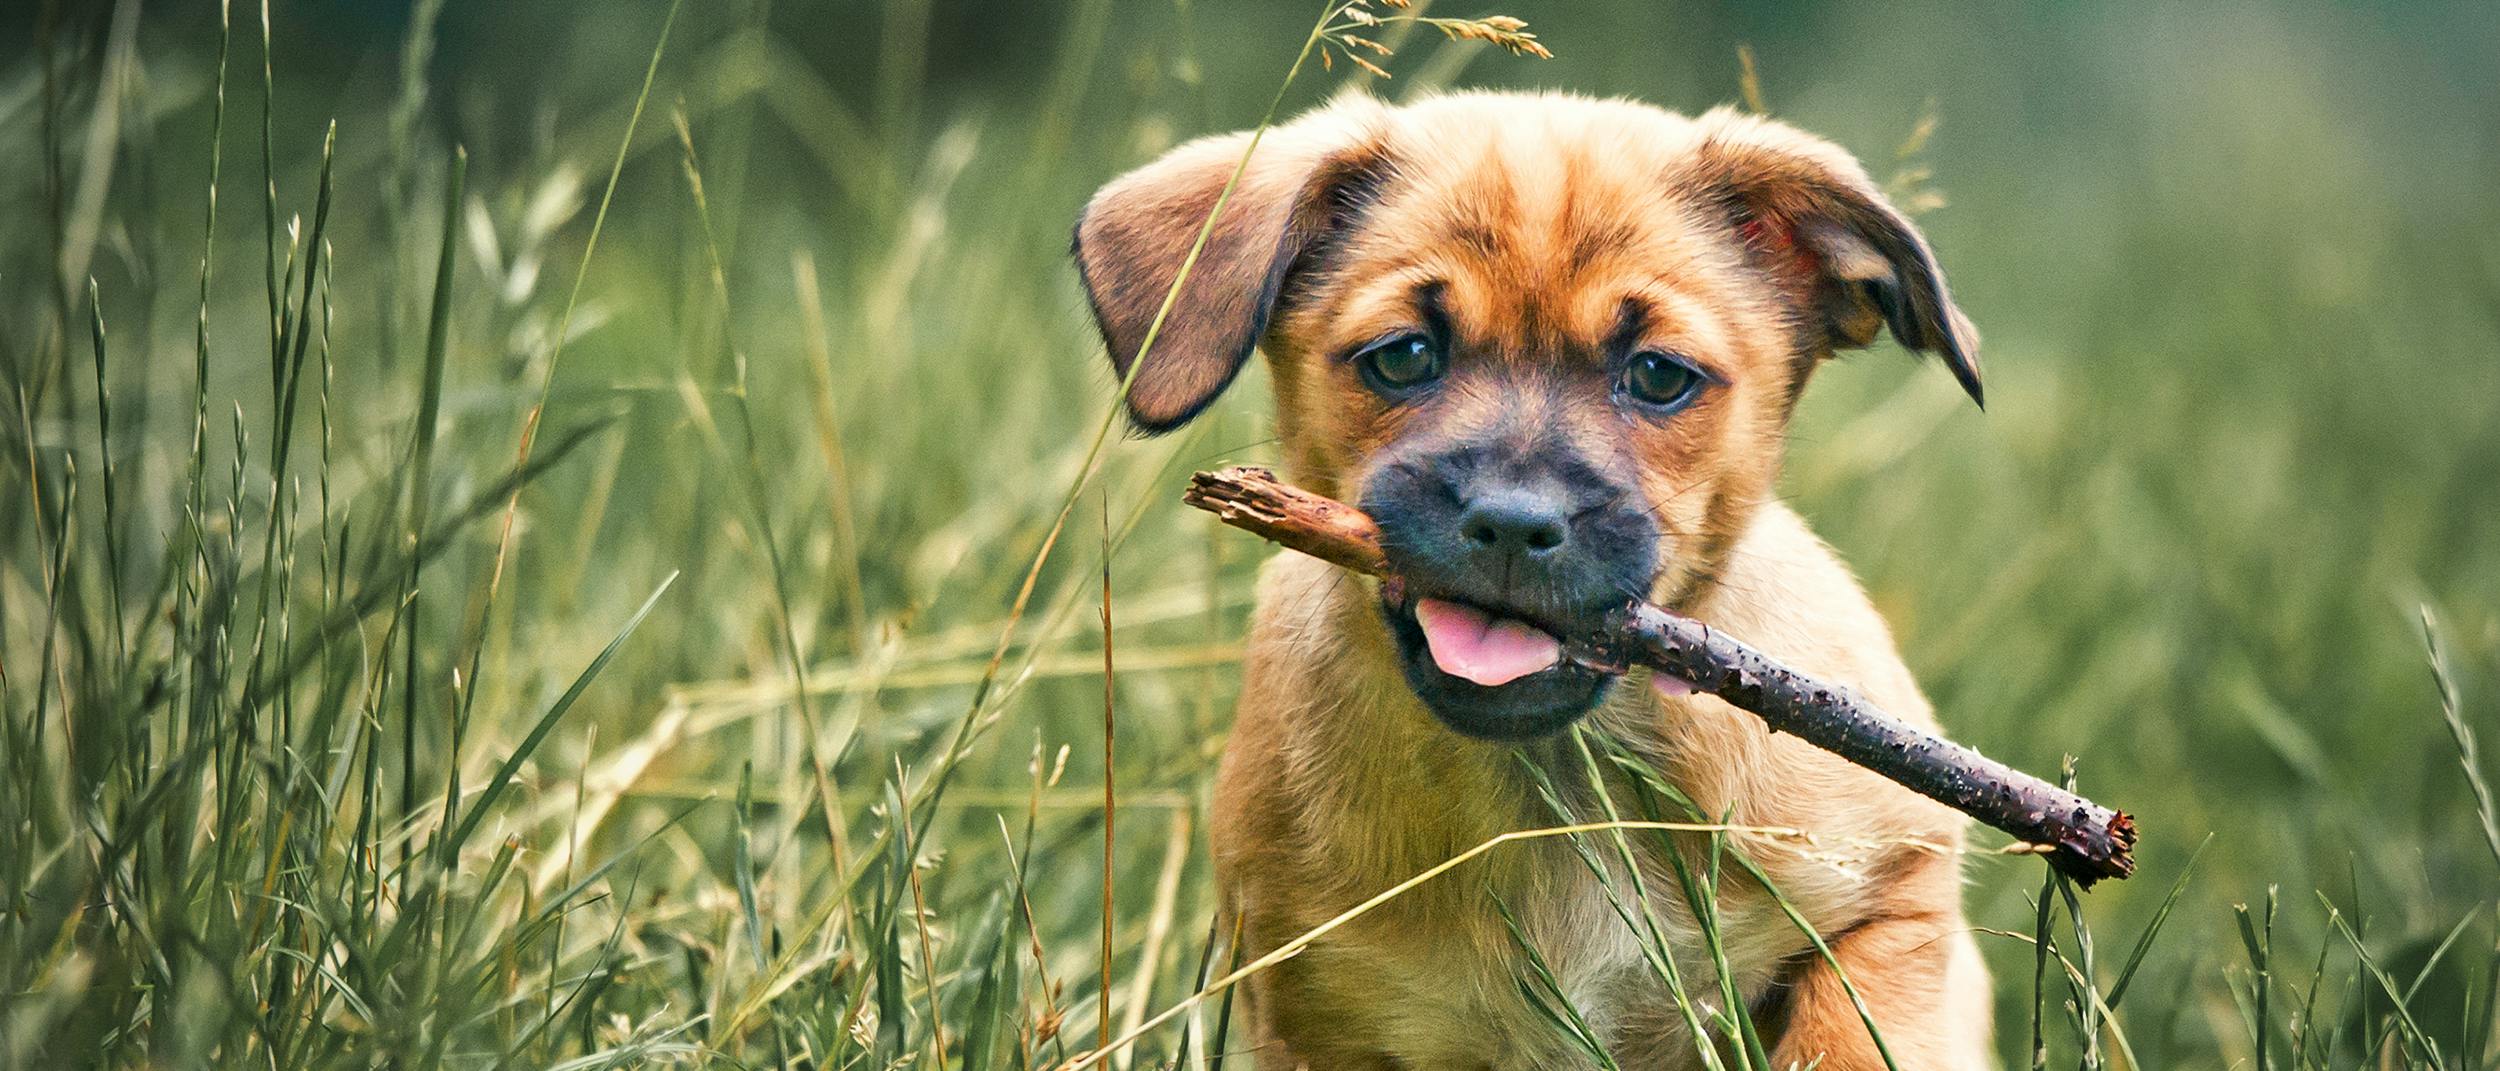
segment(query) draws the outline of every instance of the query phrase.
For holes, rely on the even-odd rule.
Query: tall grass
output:
[[[2273,24],[2123,5],[2109,27],[1903,15],[1725,26],[1604,4],[1529,11],[1555,63],[1497,63],[1434,12],[1096,3],[983,17],[1044,41],[973,68],[950,8],[904,0],[864,13],[668,2],[528,13],[421,4],[360,75],[313,34],[356,32],[323,12],[194,4],[127,21],[49,6],[0,71],[0,273],[0,775],[0,1067],[1241,1066],[1233,994],[1288,951],[1246,955],[1218,914],[1201,831],[1255,549],[1170,508],[1178,473],[1268,452],[1257,383],[1182,435],[1125,440],[1060,249],[1076,204],[1113,171],[1199,129],[1256,126],[1358,78],[1391,97],[1454,80],[1567,84],[1695,109],[1731,95],[1870,147],[1901,142],[1954,203],[1924,217],[1984,326],[2003,413],[1962,415],[1945,385],[1876,357],[1834,367],[1802,411],[1789,491],[1865,575],[1958,734],[2037,770],[2073,751],[2088,788],[2144,816],[2146,875],[2081,896],[2021,857],[1974,851],[1971,913],[1996,971],[2009,1067],[2496,1068],[2500,846],[2477,742],[2500,645],[2500,380],[2491,263],[2470,160],[2436,149],[2413,109],[2471,128],[2489,103],[2366,85],[2333,62],[2356,54],[2399,88],[2440,83],[2479,15],[2426,13],[2418,55],[2337,14],[2299,9]],[[1469,852],[1560,839],[1599,881],[1712,1068],[1765,1068],[1772,1041],[1741,1013],[1712,921],[1719,888],[1767,881],[1747,851],[1788,833],[1726,827],[1613,742],[1589,734],[1523,768],[1554,820]],[[2106,116],[2067,121],[2134,151],[2077,160],[2002,102],[2074,82],[2103,91]],[[1603,1036],[1523,941],[1521,995],[1590,1066],[1613,1066]],[[1662,890],[1624,862],[1662,837],[1695,863]],[[2099,63],[2178,91],[2142,101],[2080,69]],[[2401,175],[2367,163],[2373,138],[2422,148]],[[1942,68],[2006,92],[1947,95],[1912,72]],[[1666,916],[1700,920],[1703,949],[1670,947]],[[2417,250],[2381,237],[2429,226],[2446,240]],[[2008,56],[1981,63],[1955,44],[1978,33]],[[1455,860],[1390,890],[1460,879]]]

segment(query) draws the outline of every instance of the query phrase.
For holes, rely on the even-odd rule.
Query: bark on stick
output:
[[[1892,718],[1849,690],[1798,672],[1728,635],[1643,601],[1611,611],[1590,635],[1563,637],[1566,659],[1611,672],[1637,664],[1673,675],[1763,719],[1774,731],[1791,734],[2030,844],[2078,884],[2130,876],[2136,831],[2131,817]],[[1196,474],[1183,500],[1233,526],[1353,571],[1393,579],[1373,521],[1351,506],[1287,485],[1266,469],[1246,466]]]

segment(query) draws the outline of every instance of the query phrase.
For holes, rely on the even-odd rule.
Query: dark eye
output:
[[[1690,366],[1663,353],[1644,352],[1634,356],[1625,369],[1621,389],[1626,395],[1646,406],[1663,409],[1676,408],[1687,402],[1697,393],[1703,382],[1702,375]]]
[[[1376,389],[1391,393],[1409,390],[1439,378],[1446,369],[1441,349],[1426,335],[1410,333],[1374,345],[1357,355],[1357,362],[1363,374]]]

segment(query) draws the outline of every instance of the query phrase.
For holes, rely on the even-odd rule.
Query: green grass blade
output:
[[[764,947],[764,931],[757,903],[753,845],[753,765],[751,760],[741,764],[736,803],[736,821],[733,866],[737,894],[750,949],[758,970],[766,969],[770,963]]]
[[[2354,953],[2365,975],[2390,1002],[2394,1022],[2408,1048],[2434,1071],[2446,1071],[2447,1065],[2435,1041],[2416,1018],[2404,994],[2370,951],[2358,932],[2346,922],[2339,911],[2330,914],[2330,924]]]
[[[2206,847],[2214,841],[2214,835],[2209,833],[2199,845],[2170,887],[2159,907],[2138,938],[2106,996],[2105,1002],[2112,1009],[2118,1007],[2176,904],[2185,890]]]
[[[495,772],[455,832],[443,842],[441,858],[448,864],[507,789],[516,773],[611,660],[671,586],[678,575],[673,572],[664,579],[627,622],[553,704]]]
[[[2436,622],[2427,603],[2418,608],[2422,639],[2438,696],[2443,720],[2448,728],[2464,775],[2473,795],[2480,831],[2495,863],[2500,863],[2500,808],[2495,808],[2494,795],[2484,774],[2475,736],[2461,715],[2458,689],[2448,665]]]
[[[402,815],[413,811],[417,777],[419,701],[423,683],[420,662],[423,554],[416,552],[427,543],[432,491],[432,473],[446,366],[456,258],[459,247],[459,212],[466,180],[467,156],[464,150],[455,150],[448,172],[439,245],[425,347],[424,363],[408,467],[406,547],[409,551],[400,596],[403,617],[401,681]],[[456,782],[446,794],[447,806],[459,799]],[[451,753],[458,756],[456,740]]]
[[[2271,1066],[2270,1020],[2269,1007],[2272,989],[2271,943],[2277,903],[2277,890],[2269,886],[2262,919],[2245,904],[2233,904],[2233,910],[2251,969],[2251,1007],[2249,1017],[2255,1049],[2257,1071],[2267,1071]]]
[[[103,509],[102,533],[108,589],[111,628],[117,665],[128,661],[130,644],[127,627],[122,558],[118,533],[122,520],[116,489],[117,465],[114,457],[112,427],[112,399],[107,366],[107,335],[98,285],[92,275],[87,281],[97,423],[98,453]]]
[[[1610,1071],[1622,1071],[1611,1053],[1569,997],[1546,960],[1528,937],[1507,901],[1497,894],[1489,893],[1514,947],[1528,966],[1528,976],[1518,979],[1520,993],[1536,1012],[1570,1040],[1595,1064]]]

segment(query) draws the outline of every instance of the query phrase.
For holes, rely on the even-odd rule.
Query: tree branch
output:
[[[1566,659],[1611,673],[1637,664],[1671,674],[1762,718],[1776,732],[1788,733],[2028,843],[2079,884],[2131,875],[2136,832],[2131,817],[1890,717],[1848,689],[1815,679],[1707,626],[1642,601],[1609,612],[1592,634],[1564,638]],[[1196,474],[1183,500],[1235,527],[1356,572],[1392,578],[1374,522],[1351,506],[1286,485],[1267,469],[1246,466]]]

